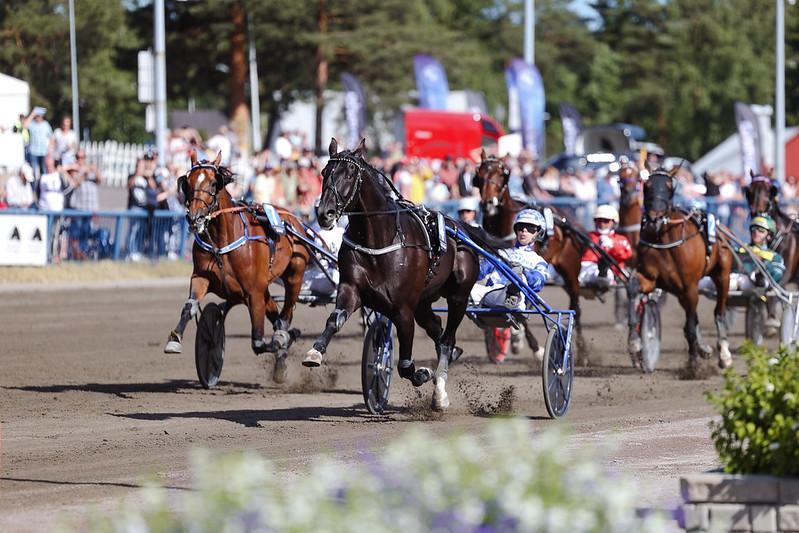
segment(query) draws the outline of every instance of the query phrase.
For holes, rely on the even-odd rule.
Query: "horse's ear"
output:
[[[329,147],[329,156],[332,157],[337,153],[338,149],[337,142],[335,138],[332,138]]]
[[[481,161],[486,159],[487,157],[486,151],[483,147],[481,150]]]
[[[750,169],[750,176],[752,179],[755,178],[755,174],[753,170],[754,169]]]
[[[221,150],[217,153],[217,155],[215,159],[214,158],[213,165],[216,167],[218,167],[221,161],[221,155],[222,157]]]
[[[191,164],[192,166],[196,166],[197,164],[197,157],[196,150],[192,150],[191,155]]]
[[[361,157],[365,154],[366,150],[365,142],[365,138],[362,138],[353,153],[354,154]]]

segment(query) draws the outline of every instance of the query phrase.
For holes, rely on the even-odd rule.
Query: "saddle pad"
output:
[[[276,234],[281,236],[286,234],[286,230],[284,224],[282,220],[279,216],[274,206],[263,202],[262,206],[265,215],[271,228]]]

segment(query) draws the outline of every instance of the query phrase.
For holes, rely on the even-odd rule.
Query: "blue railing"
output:
[[[65,210],[60,212],[13,209],[0,210],[0,217],[11,215],[45,215],[47,219],[47,263],[53,263],[65,260],[91,260],[110,259],[120,261],[131,260],[188,259],[192,244],[184,212],[157,210],[152,213],[142,210],[99,211],[95,213],[75,210]],[[705,201],[709,211],[714,213],[720,222],[727,226],[741,239],[749,240],[747,227],[749,215],[748,208],[744,201],[719,204],[712,197]],[[565,211],[572,219],[589,229],[593,227],[592,216],[595,206],[567,197],[557,197],[546,202]],[[457,219],[458,199],[444,202],[426,204],[431,208]]]

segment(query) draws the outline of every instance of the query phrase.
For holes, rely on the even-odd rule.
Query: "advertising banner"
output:
[[[342,74],[342,80],[345,96],[345,113],[348,135],[348,144],[347,148],[351,150],[355,148],[360,141],[365,136],[366,124],[366,98],[364,89],[358,79],[353,75],[346,72]]]
[[[512,79],[518,95],[522,136],[524,148],[530,152],[533,159],[537,161],[542,159],[544,152],[545,123],[544,119],[545,109],[545,96],[542,78],[537,68],[520,58],[512,58],[509,66]]]
[[[47,264],[47,215],[5,215],[0,217],[0,265],[35,265],[42,266]]]
[[[446,74],[441,64],[433,57],[417,53],[414,57],[414,66],[416,83],[419,94],[419,107],[428,109],[447,110],[447,99],[449,91],[448,83]]]
[[[750,178],[750,170],[755,176],[762,174],[762,161],[761,144],[758,120],[756,115],[748,105],[741,102],[735,102],[735,115],[738,132],[741,144],[741,152],[743,167],[743,174],[747,182]]]
[[[580,112],[569,104],[562,102],[559,105],[559,109],[563,132],[564,150],[566,154],[574,155],[576,147],[576,140],[582,129],[582,121]]]

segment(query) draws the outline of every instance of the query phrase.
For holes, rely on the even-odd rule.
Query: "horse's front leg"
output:
[[[641,316],[639,312],[639,307],[641,300],[640,278],[636,275],[630,278],[626,285],[629,308],[628,313],[628,349],[634,366],[639,369],[643,368],[641,356],[642,352],[642,343],[640,333],[640,324]]]
[[[580,265],[579,260],[576,265],[577,271],[562,275],[564,280],[564,289],[567,293],[569,297],[569,309],[574,311],[574,331],[577,356],[581,358],[583,365],[587,364],[587,352],[585,340],[582,333],[581,320],[580,293],[580,288],[577,274],[579,271]]]
[[[723,369],[731,366],[733,362],[731,352],[729,346],[726,313],[726,303],[729,290],[729,275],[722,274],[714,279],[716,287],[716,304],[714,310],[714,315],[717,332],[717,348],[719,352],[719,359],[718,363],[719,367]]]
[[[689,345],[689,354],[693,360],[697,355],[703,358],[708,358],[712,353],[712,349],[703,342],[699,327],[697,311],[698,299],[698,289],[695,283],[693,286],[686,287],[679,296],[680,303],[686,313],[686,321],[684,329],[685,337]]]
[[[181,312],[179,321],[174,330],[170,332],[168,339],[164,349],[164,353],[171,354],[180,354],[182,351],[182,338],[186,325],[190,319],[194,317],[199,310],[200,303],[208,291],[209,283],[208,279],[196,276],[192,276],[190,283],[190,294]]]
[[[448,378],[448,366],[453,357],[453,352],[455,348],[455,329],[461,320],[466,307],[466,303],[448,301],[448,317],[446,331],[442,331],[441,318],[431,310],[432,304],[424,301],[417,309],[415,315],[416,323],[422,327],[435,344],[438,361],[433,377],[435,385],[432,406],[434,410],[443,410],[450,406],[446,386]],[[455,328],[451,327],[454,321]],[[457,316],[460,310],[460,318]]]
[[[248,307],[251,323],[251,348],[256,355],[267,352],[276,352],[277,346],[274,339],[268,343],[265,338],[265,318],[269,317],[271,322],[277,318],[277,307],[268,292],[255,291],[248,297]]]
[[[335,308],[328,317],[324,331],[314,344],[314,345],[306,354],[302,362],[303,365],[309,367],[316,367],[320,366],[327,348],[334,334],[340,331],[347,319],[362,305],[359,294],[355,287],[349,284],[343,283],[339,285]]]

